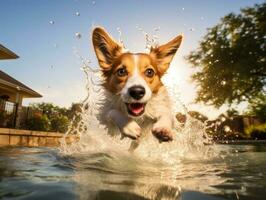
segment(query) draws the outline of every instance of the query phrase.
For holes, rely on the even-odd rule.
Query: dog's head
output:
[[[134,117],[140,117],[145,111],[145,106],[152,96],[152,95],[157,93],[162,85],[161,78],[167,70],[174,56],[182,41],[182,35],[178,36],[166,44],[156,47],[152,47],[149,54],[143,53],[133,53],[123,52],[123,49],[121,45],[113,40],[103,28],[98,27],[94,29],[92,39],[95,52],[100,66],[103,72],[105,78],[104,87],[112,93],[120,96],[126,107],[129,116]]]

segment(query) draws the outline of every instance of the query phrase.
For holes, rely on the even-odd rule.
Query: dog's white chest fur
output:
[[[129,116],[126,110],[126,107],[120,96],[121,95],[115,95],[107,91],[105,93],[105,99],[101,109],[100,115],[99,117],[101,122],[106,125],[109,135],[116,136],[121,134],[120,124],[122,127],[126,122],[129,130],[130,131],[134,132],[134,125],[135,123],[140,127],[141,137],[145,136],[146,134],[150,134],[155,123],[158,127],[163,126],[168,126],[170,129],[172,126],[172,120],[174,119],[171,111],[172,105],[167,91],[165,87],[161,87],[157,94],[153,94],[151,98],[147,103],[146,107],[145,112],[142,116],[137,118],[133,118]],[[134,123],[128,123],[128,119],[129,117],[131,121],[136,122]],[[167,116],[166,120],[161,116]],[[116,120],[113,119],[115,116]]]

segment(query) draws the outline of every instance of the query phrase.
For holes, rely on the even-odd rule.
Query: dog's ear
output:
[[[119,57],[122,53],[122,48],[118,43],[113,40],[103,28],[98,27],[94,29],[92,35],[92,40],[95,52],[100,66],[104,71],[108,71],[111,67],[112,63],[114,62],[115,58]]]
[[[163,75],[167,70],[175,54],[181,43],[183,36],[181,35],[179,35],[169,42],[163,45],[158,46],[156,47],[152,47],[150,51],[150,56],[156,61],[158,69],[160,75]]]

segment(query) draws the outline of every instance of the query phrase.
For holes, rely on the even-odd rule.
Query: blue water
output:
[[[83,154],[72,156],[67,156],[60,154],[58,150],[53,148],[0,147],[0,199],[65,199],[113,199],[117,200],[122,199],[171,199],[194,200],[239,199],[254,200],[259,199],[263,200],[266,196],[266,144],[245,145],[217,145],[221,152],[220,156],[205,160],[189,159],[183,159],[178,163],[166,166],[157,161],[156,163],[138,159],[133,156],[119,157],[105,153]]]

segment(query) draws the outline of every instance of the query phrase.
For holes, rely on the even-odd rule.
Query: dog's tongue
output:
[[[144,105],[140,103],[131,103],[133,104],[129,104],[129,108],[131,111],[132,112],[137,115],[143,111],[144,107]]]

